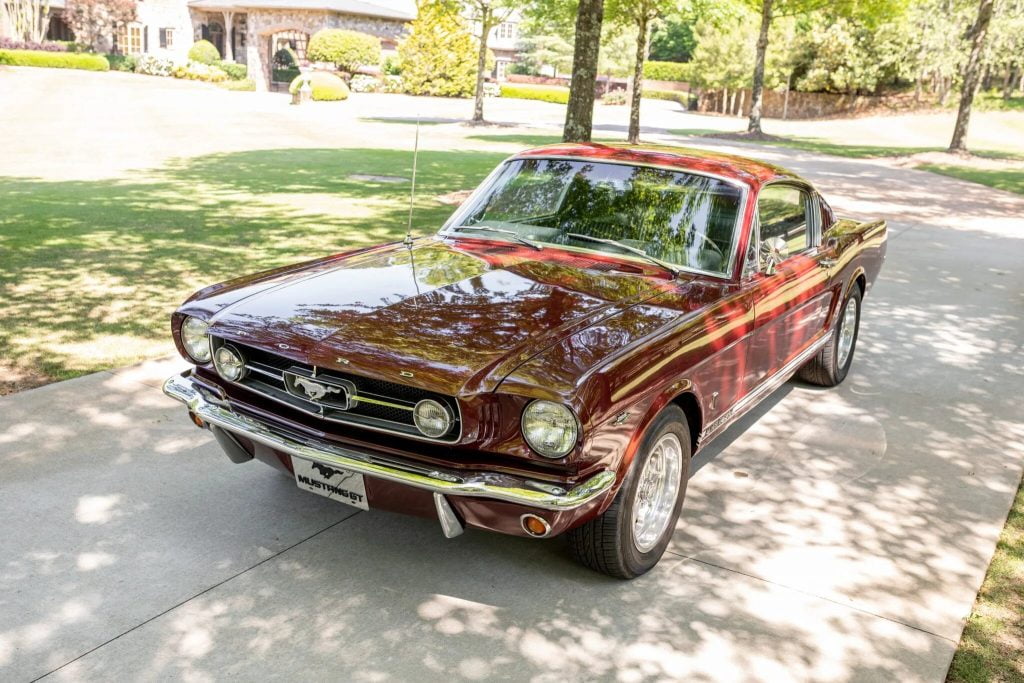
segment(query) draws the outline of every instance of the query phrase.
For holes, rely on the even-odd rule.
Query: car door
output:
[[[747,276],[751,279],[754,291],[755,322],[748,369],[756,375],[750,378],[753,384],[781,369],[814,342],[824,332],[832,295],[829,286],[832,249],[821,245],[821,213],[816,194],[805,185],[789,181],[764,186],[758,194],[755,233],[757,252]]]

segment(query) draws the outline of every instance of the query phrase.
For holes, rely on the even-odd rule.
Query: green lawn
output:
[[[168,317],[177,304],[197,288],[238,275],[336,252],[350,246],[387,242],[404,236],[408,210],[408,183],[388,183],[349,178],[354,174],[408,177],[412,165],[410,152],[384,149],[288,149],[225,154],[185,160],[168,167],[115,180],[53,182],[0,176],[0,245],[4,266],[0,273],[0,367],[36,372],[37,384],[119,366],[171,351]],[[434,199],[439,194],[472,188],[506,155],[483,152],[420,151],[414,233],[434,232],[453,209]]]
[[[1020,194],[1024,194],[1024,168],[992,169],[979,169],[951,165],[923,164],[916,168],[953,177]]]
[[[1024,482],[1022,482],[971,615],[968,621],[947,677],[947,681],[970,683],[1024,681],[1024,571]]]

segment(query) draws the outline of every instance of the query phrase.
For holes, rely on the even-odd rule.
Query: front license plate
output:
[[[323,464],[292,457],[295,480],[299,488],[365,510],[369,509],[366,499],[364,479],[361,474]]]

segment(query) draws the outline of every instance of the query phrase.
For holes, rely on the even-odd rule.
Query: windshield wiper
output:
[[[510,236],[515,241],[541,251],[544,247],[536,242],[523,237],[514,231],[510,230],[485,226],[479,226],[461,225],[451,229],[455,231],[481,231],[497,233]]]
[[[611,239],[601,238],[583,234],[566,232],[566,236],[577,239],[611,245],[641,257],[650,262],[660,266],[669,271],[674,275],[680,275],[681,269],[674,265],[652,256],[641,249]]]

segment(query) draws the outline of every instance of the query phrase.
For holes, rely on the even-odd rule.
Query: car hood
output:
[[[315,262],[302,268],[234,282],[199,295],[181,310],[206,309],[211,318],[211,333],[237,342],[266,349],[298,361],[404,383],[452,395],[493,390],[511,370],[566,337],[655,296],[673,284],[659,268],[551,248],[538,251],[522,246],[488,240],[446,240],[431,237],[408,245],[390,245],[337,259]]]

